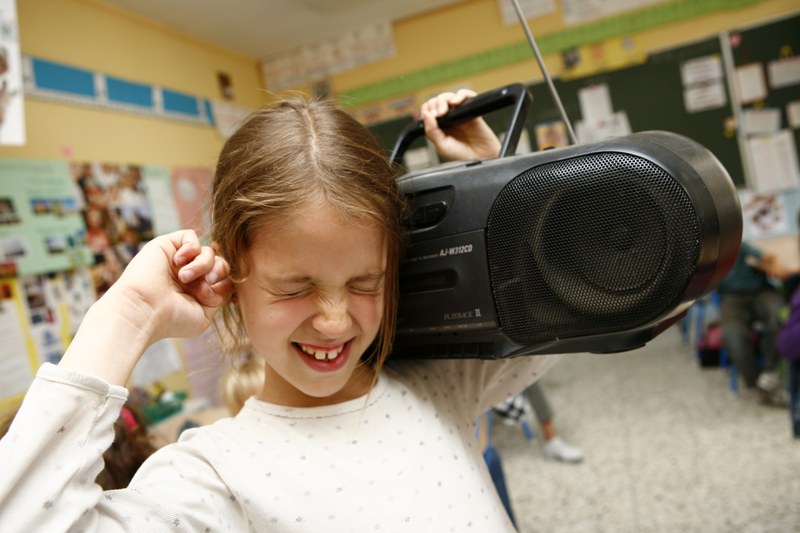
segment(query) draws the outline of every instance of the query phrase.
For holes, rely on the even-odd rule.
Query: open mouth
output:
[[[308,355],[318,361],[335,361],[343,351],[347,345],[347,343],[340,344],[339,346],[327,348],[308,345],[297,343],[293,344],[302,352]]]

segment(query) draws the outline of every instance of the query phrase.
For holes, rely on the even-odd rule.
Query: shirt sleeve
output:
[[[103,467],[102,455],[114,439],[113,425],[127,396],[125,388],[108,384],[94,376],[46,364],[39,370],[7,434],[0,442],[0,518],[6,531],[66,530],[68,525],[76,523],[86,510],[95,507],[103,491],[93,482]]]
[[[192,448],[175,447],[158,451],[142,466],[128,489],[104,492],[95,482],[96,475],[104,468],[103,455],[114,439],[113,425],[127,397],[127,390],[87,374],[46,364],[38,372],[7,434],[0,442],[0,519],[4,532],[51,531],[155,531],[218,530],[217,523],[239,526],[244,519],[235,498],[229,498],[228,491],[211,466]]]

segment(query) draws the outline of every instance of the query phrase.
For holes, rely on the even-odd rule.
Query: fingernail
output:
[[[210,285],[216,283],[219,279],[217,274],[217,273],[213,272],[213,271],[206,275],[206,282]]]
[[[194,276],[194,272],[192,270],[186,269],[184,270],[183,270],[179,273],[179,277],[183,282],[187,282],[192,280]]]

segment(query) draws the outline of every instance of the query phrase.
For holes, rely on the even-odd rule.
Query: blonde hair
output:
[[[249,353],[227,370],[222,379],[222,394],[225,404],[231,415],[236,415],[242,408],[248,398],[259,393],[264,386],[265,374],[265,362],[262,357]]]
[[[243,281],[250,272],[246,254],[256,235],[267,226],[286,220],[301,206],[321,201],[337,210],[342,215],[376,223],[385,233],[387,244],[387,268],[382,322],[373,345],[363,358],[378,372],[390,353],[394,335],[398,292],[397,272],[405,235],[400,224],[405,202],[395,183],[395,174],[384,150],[369,130],[328,100],[294,97],[253,113],[225,144],[219,157],[211,194],[211,239],[217,243],[219,253],[229,261],[233,282]],[[240,311],[235,304],[235,296],[222,309],[223,324],[229,340],[227,350],[236,354],[248,349],[249,341]]]

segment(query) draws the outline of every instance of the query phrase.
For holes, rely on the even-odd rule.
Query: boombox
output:
[[[394,358],[498,358],[555,353],[624,351],[642,346],[680,318],[694,300],[713,290],[725,277],[735,261],[741,241],[742,219],[738,196],[729,175],[712,153],[691,139],[673,133],[653,131],[523,155],[513,155],[530,96],[524,86],[517,84],[479,95],[453,111],[439,124],[452,125],[506,105],[516,106],[499,158],[445,164],[397,178],[399,186],[408,199],[411,241],[400,268],[400,300]],[[396,162],[413,138],[425,133],[419,120],[403,131],[392,156]]]

